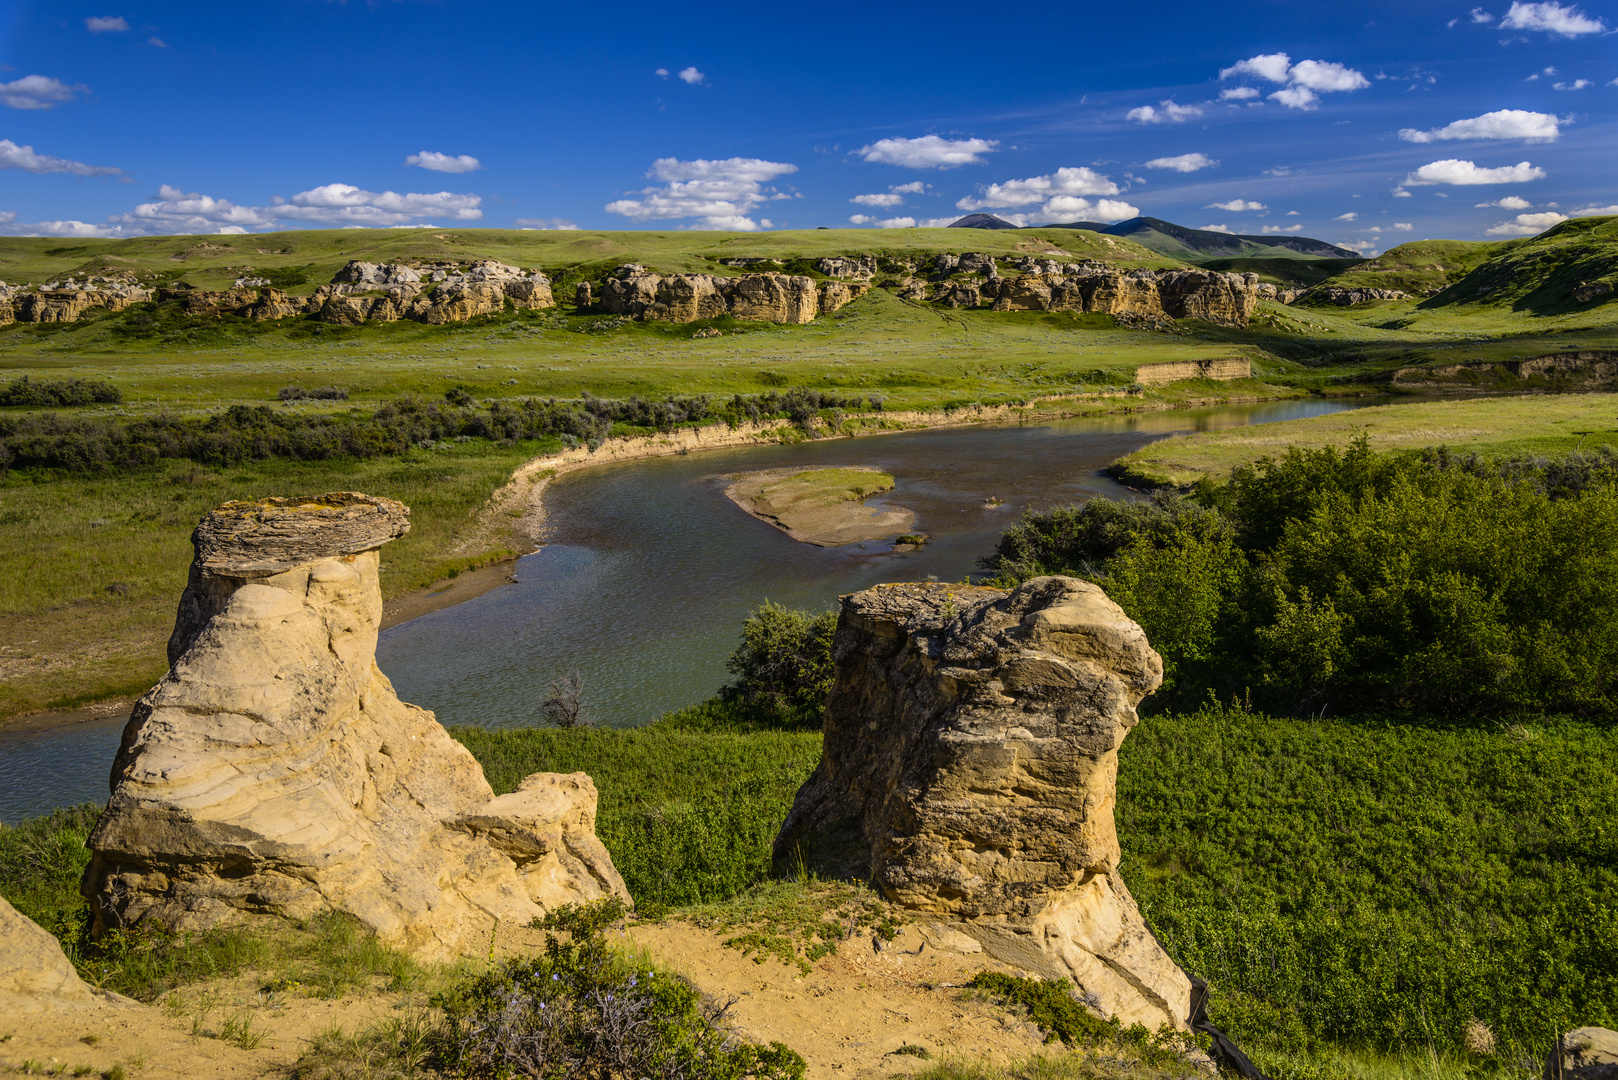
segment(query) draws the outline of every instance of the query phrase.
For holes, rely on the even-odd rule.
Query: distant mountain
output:
[[[966,216],[952,223],[947,227],[954,228],[969,228],[998,230],[1019,228],[1010,222],[991,214],[975,213]]]
[[[1360,259],[1358,253],[1314,239],[1295,236],[1230,234],[1208,230],[1192,229],[1153,217],[1138,217],[1111,224],[1083,221],[1045,225],[1038,228],[1080,229],[1127,238],[1156,253],[1187,262],[1201,262],[1212,259],[1245,258],[1301,258]],[[973,214],[954,222],[951,227],[1007,229],[1015,226],[991,214]]]

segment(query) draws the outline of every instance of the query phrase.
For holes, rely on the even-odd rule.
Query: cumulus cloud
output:
[[[1495,16],[1481,8],[1473,8],[1470,12],[1471,21],[1475,24],[1488,24],[1493,22]]]
[[[130,29],[127,22],[122,16],[105,16],[103,17],[89,17],[85,19],[85,24],[88,31],[94,34],[110,32],[126,32]]]
[[[1208,224],[1200,227],[1201,231],[1215,232],[1230,235],[1234,235],[1232,230],[1227,226],[1223,224]]]
[[[1412,186],[1425,186],[1445,184],[1462,186],[1525,182],[1542,178],[1546,175],[1545,171],[1524,161],[1514,165],[1495,168],[1483,168],[1468,160],[1446,159],[1423,165],[1405,178],[1402,184]]]
[[[36,174],[60,173],[81,176],[104,176],[123,175],[123,169],[105,166],[93,166],[80,162],[36,153],[32,146],[17,144],[8,139],[0,139],[0,169],[17,169]]]
[[[570,220],[558,218],[516,218],[515,223],[519,228],[546,231],[575,231],[579,229],[578,225]]]
[[[1560,82],[1553,84],[1553,89],[1559,91],[1574,91],[1583,89],[1593,85],[1592,81],[1587,79],[1577,79],[1570,83]]]
[[[1356,220],[1358,216],[1357,212],[1347,212],[1338,216],[1333,220],[1344,221],[1352,221]]]
[[[1521,210],[1528,209],[1532,204],[1529,200],[1516,196],[1507,196],[1497,200],[1475,204],[1475,208],[1482,208],[1497,207],[1512,210]]]
[[[158,199],[137,205],[132,211],[108,219],[108,225],[118,230],[116,235],[237,232],[275,227],[278,215],[275,208],[241,206],[228,201],[197,193],[189,193],[169,185],[161,185]]]
[[[1254,88],[1246,86],[1224,88],[1219,95],[1220,100],[1231,101],[1243,101],[1255,99],[1260,96],[1260,91]]]
[[[98,238],[118,237],[125,234],[110,226],[100,225],[70,219],[29,223],[5,223],[4,230],[6,234],[13,235],[49,237]]]
[[[1154,169],[1165,169],[1183,173],[1190,173],[1206,168],[1215,167],[1220,163],[1199,152],[1195,152],[1176,156],[1156,158],[1145,162],[1144,167]]]
[[[654,74],[662,78],[667,78],[670,74],[667,68],[660,67],[660,68],[655,69]]]
[[[1399,130],[1399,139],[1415,143],[1430,143],[1436,141],[1495,139],[1521,139],[1532,142],[1551,142],[1559,137],[1559,125],[1568,122],[1552,114],[1515,109],[1493,111],[1473,118],[1455,121],[1441,128],[1425,130],[1407,128]]]
[[[421,193],[373,192],[350,184],[333,183],[296,194],[289,200],[276,199],[269,211],[279,218],[297,221],[365,227],[391,226],[427,216],[447,218],[456,222],[482,219],[481,199],[478,195],[447,192]]]
[[[1392,225],[1393,230],[1406,232],[1413,231],[1414,227],[1412,223],[1407,223],[1397,222]]]
[[[424,150],[406,157],[404,164],[432,171],[456,174],[462,174],[482,169],[481,162],[475,157],[463,154],[455,156]]]
[[[639,221],[696,218],[703,228],[751,232],[762,226],[747,215],[776,193],[763,186],[774,178],[798,171],[795,165],[748,158],[682,161],[674,157],[656,160],[647,175],[664,183],[638,191],[640,198],[619,200],[606,205],[605,210]]]
[[[1525,3],[1515,1],[1500,22],[1502,28],[1549,32],[1555,36],[1569,37],[1604,32],[1606,27],[1602,19],[1588,17],[1571,5],[1565,7],[1557,2]]]
[[[1304,227],[1301,225],[1282,226],[1272,225],[1264,225],[1261,230],[1263,234],[1294,233],[1301,232]]]
[[[1147,105],[1130,110],[1126,115],[1126,119],[1143,124],[1170,122],[1183,123],[1188,119],[1202,115],[1203,111],[1200,107],[1179,105],[1170,98],[1160,102],[1158,107]]]
[[[699,85],[706,81],[706,75],[694,66],[689,66],[678,73],[678,78],[690,85]]]
[[[906,194],[922,194],[929,188],[925,182],[918,181],[900,185],[890,185],[888,193],[866,194],[854,196],[850,201],[856,204],[873,207],[888,208],[902,205]]]
[[[981,155],[995,150],[999,144],[996,140],[972,139],[947,139],[934,135],[915,138],[887,138],[865,146],[856,151],[864,161],[920,169],[946,169],[963,165],[984,163]]]
[[[1064,167],[1054,173],[988,185],[980,198],[964,197],[955,204],[959,209],[971,211],[995,207],[1023,206],[1047,201],[1059,196],[1111,195],[1120,192],[1118,186],[1107,177],[1096,173],[1087,167]]]
[[[1486,230],[1486,235],[1501,236],[1524,236],[1535,235],[1563,221],[1568,220],[1567,216],[1553,211],[1536,213],[1520,214],[1513,221],[1499,224]]]
[[[913,228],[919,224],[916,218],[909,216],[903,216],[885,219],[878,219],[862,214],[856,214],[849,217],[850,222],[857,225],[869,225],[879,228]],[[947,225],[951,219],[943,219],[942,223]],[[938,224],[930,219],[926,224]]]
[[[76,95],[88,92],[88,87],[81,84],[67,84],[54,78],[34,74],[6,83],[0,83],[0,102],[11,108],[25,110],[45,110],[73,100]]]
[[[1338,63],[1318,60],[1303,60],[1294,65],[1286,53],[1257,55],[1220,70],[1220,79],[1253,78],[1285,85],[1267,97],[1289,108],[1308,110],[1316,107],[1321,93],[1352,91],[1370,86],[1369,80],[1359,71]],[[1221,98],[1249,98],[1257,96],[1258,91],[1249,87],[1235,89],[1252,91],[1248,93],[1222,92]]]
[[[1204,208],[1215,208],[1224,210],[1228,212],[1245,212],[1258,211],[1267,209],[1267,205],[1254,201],[1249,201],[1238,198],[1225,202],[1217,202]]]

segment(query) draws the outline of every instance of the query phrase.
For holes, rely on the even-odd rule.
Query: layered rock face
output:
[[[1376,300],[1404,300],[1410,298],[1410,294],[1401,290],[1365,287],[1361,288],[1350,288],[1338,286],[1325,286],[1310,290],[1301,297],[1308,303],[1328,303],[1338,306],[1352,306]]]
[[[409,529],[405,506],[353,492],[225,504],[210,514],[194,533],[195,556],[169,644],[170,673],[136,704],[113,768],[111,801],[89,842],[94,854],[83,883],[99,931],[152,920],[174,928],[199,928],[263,915],[302,919],[327,910],[348,912],[390,943],[430,958],[450,958],[497,921],[525,923],[551,906],[628,893],[594,832],[596,793],[588,775],[535,774],[511,794],[495,798],[477,762],[425,710],[400,702],[373,660],[381,611],[377,549]]]
[[[1014,591],[943,584],[886,585],[845,597],[835,639],[836,679],[825,711],[823,760],[799,792],[774,848],[777,861],[790,867],[800,859],[830,873],[870,876],[892,902],[937,917],[936,940],[966,934],[994,956],[1049,977],[1070,977],[1121,1022],[1187,1028],[1192,985],[1148,930],[1119,872],[1120,853],[1113,817],[1118,747],[1137,719],[1135,705],[1161,683],[1162,663],[1139,628],[1095,585],[1062,576],[1033,579]]]
[[[727,314],[742,320],[800,324],[811,322],[818,314],[836,310],[868,289],[864,282],[829,282],[819,285],[810,277],[769,272],[730,277],[696,274],[660,275],[637,265],[625,265],[604,282],[596,303],[603,312],[637,318],[682,323],[714,318]]]
[[[1002,279],[995,294],[994,310],[1074,311],[1200,319],[1224,326],[1246,326],[1258,298],[1258,283],[1256,274],[1229,274],[1200,270],[1156,271],[1144,270],[1122,271],[1105,263],[1067,264],[1064,273],[1028,273],[1016,278]]]
[[[91,276],[82,280],[72,279],[48,282],[31,291],[0,283],[0,326],[17,321],[46,323],[76,321],[92,310],[121,311],[133,304],[151,299],[153,292],[123,277]]]

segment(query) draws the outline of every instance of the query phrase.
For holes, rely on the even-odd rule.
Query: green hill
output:
[[[446,228],[442,229],[317,230],[240,235],[168,236],[115,240],[0,237],[0,279],[12,284],[36,284],[70,275],[131,271],[149,280],[183,279],[200,288],[222,288],[250,272],[288,271],[305,276],[304,290],[325,282],[351,258],[372,262],[493,259],[525,267],[540,267],[555,276],[562,271],[599,269],[635,262],[663,272],[731,272],[719,259],[766,258],[782,262],[858,254],[913,260],[941,252],[983,251],[997,256],[1062,255],[1158,267],[1173,262],[1128,240],[1062,230],[954,230],[947,228],[864,230],[812,230],[751,233],[684,231],[555,231]]]
[[[1150,217],[1136,217],[1115,224],[1101,231],[1108,235],[1125,238],[1159,254],[1183,261],[1200,264],[1210,259],[1243,258],[1350,259],[1357,258],[1354,252],[1306,237],[1269,235],[1243,235],[1187,228],[1164,220]],[[1093,223],[1077,222],[1062,228],[1086,229]]]
[[[1536,237],[1493,245],[1488,258],[1474,265],[1421,306],[1428,309],[1458,306],[1506,307],[1540,316],[1582,311],[1612,303],[1618,296],[1618,216],[1570,219]]]
[[[1525,242],[1523,241],[1486,241],[1422,240],[1399,245],[1374,258],[1346,268],[1320,284],[1350,288],[1378,288],[1402,290],[1416,296],[1429,295],[1449,287],[1486,261]]]

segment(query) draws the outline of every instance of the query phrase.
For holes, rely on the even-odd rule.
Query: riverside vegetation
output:
[[[1322,445],[1254,464],[1237,449],[1189,493],[1133,508],[1100,503],[1023,520],[987,556],[1000,579],[1067,571],[1102,583],[1162,650],[1172,678],[1121,752],[1118,816],[1127,879],[1171,954],[1215,988],[1209,1011],[1278,1079],[1527,1076],[1558,1032],[1580,1023],[1618,1026],[1613,805],[1613,458],[1579,431],[1528,447],[1482,436],[1461,453],[1377,455],[1371,445]],[[562,311],[506,313],[455,326],[255,327],[162,309],[0,330],[0,375],[9,380],[0,429],[9,457],[0,478],[0,538],[8,563],[2,714],[143,690],[156,678],[192,524],[224,499],[338,488],[376,490],[412,504],[415,530],[388,549],[390,597],[508,554],[509,540],[478,534],[477,511],[521,462],[576,441],[759,418],[783,419],[801,436],[904,409],[960,410],[1066,393],[1068,412],[1366,388],[1356,381],[1402,366],[1618,346],[1611,318],[1534,292],[1560,281],[1555,252],[1605,243],[1610,219],[1501,249],[1533,274],[1534,319],[1456,288],[1440,302],[1380,302],[1349,310],[1262,304],[1251,328],[1139,333],[1090,315],[933,310],[878,290],[808,327],[637,324]],[[825,944],[813,927],[839,903],[883,919],[876,897],[807,880],[770,880],[769,843],[819,752],[818,705],[829,682],[832,615],[766,608],[749,620],[724,694],[636,730],[457,731],[501,792],[531,771],[589,771],[602,793],[597,828],[643,912],[749,926],[768,956],[799,963]],[[97,809],[83,806],[0,831],[0,893],[63,939],[85,978],[150,1001],[199,978],[271,969],[320,993],[409,984],[448,994],[482,974],[425,971],[335,918],[267,937],[226,930],[184,938],[134,934],[87,946],[77,886]],[[310,281],[349,257],[394,258],[405,244],[511,257],[500,237],[462,230],[435,238],[285,233],[271,262],[303,265]],[[654,234],[643,254],[618,237],[540,237],[579,280],[630,257],[700,271],[688,238]],[[1252,381],[1131,388],[1137,362],[1237,355],[1253,360]],[[841,254],[854,240],[827,232],[812,237],[713,239],[727,254]],[[1027,238],[1148,266],[1150,254],[1049,230],[970,239],[996,253]],[[1445,251],[1384,256],[1455,286],[1490,268],[1491,249],[1470,248],[1448,269]],[[1018,1076],[1115,1076],[1135,1066],[1029,1062]],[[115,247],[89,243],[53,254],[5,249],[17,265],[103,258]],[[99,636],[71,656],[18,647],[94,624]],[[238,255],[187,255],[205,287]],[[960,236],[904,236],[914,251],[960,249]],[[944,1062],[932,1078],[988,1076],[980,1067]],[[1494,403],[1496,419],[1538,407],[1518,398]],[[196,248],[139,240],[165,261]]]
[[[1214,987],[1209,1012],[1276,1078],[1387,1075],[1411,1054],[1471,1075],[1523,1075],[1568,1026],[1618,1023],[1618,871],[1614,856],[1618,780],[1606,765],[1618,750],[1610,693],[1611,587],[1618,556],[1597,525],[1612,511],[1618,455],[1605,451],[1559,462],[1375,456],[1364,443],[1291,453],[1179,498],[1029,515],[985,559],[1007,578],[1060,569],[1103,582],[1158,643],[1175,682],[1123,745],[1117,818],[1131,887],[1171,955]],[[639,730],[458,731],[500,792],[533,770],[589,771],[602,793],[597,829],[645,915],[791,905],[779,890],[814,888],[769,880],[769,844],[795,791],[817,761],[816,706],[829,685],[832,617],[767,607],[748,620],[725,694]],[[117,987],[150,997],[202,965],[214,970],[258,962],[264,948],[226,930],[179,947],[144,941],[111,958],[78,946],[76,884],[94,808],[85,807],[0,833],[0,883],[13,903],[73,944],[82,967]],[[1323,581],[1314,615],[1288,624],[1311,668],[1279,666],[1263,652],[1265,622],[1228,637],[1215,632],[1230,603],[1275,615]],[[1530,558],[1509,540],[1522,528],[1540,529],[1548,549]],[[1132,585],[1148,557],[1167,584],[1157,592]],[[1468,523],[1439,545],[1431,527],[1446,516]],[[1418,672],[1387,661],[1393,647],[1429,665]],[[1582,537],[1582,553],[1557,549],[1560,535]],[[1555,607],[1572,593],[1585,598],[1578,612]],[[1356,620],[1375,610],[1383,635]],[[1381,607],[1365,608],[1365,580]]]

